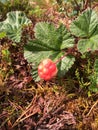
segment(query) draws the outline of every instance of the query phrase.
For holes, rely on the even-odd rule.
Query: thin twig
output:
[[[97,7],[98,7],[98,3],[96,4],[91,8],[93,9]]]
[[[87,9],[88,6],[91,7],[91,0],[87,0],[85,3],[84,11],[86,9]]]
[[[98,103],[98,99],[93,105],[86,116],[87,118],[89,116],[94,108]]]
[[[25,117],[20,119],[21,120],[17,120],[19,121],[17,122],[12,126],[14,127],[19,123],[25,120],[38,112],[38,109],[35,109],[37,110],[33,112]]]
[[[30,117],[31,115],[30,114],[28,115],[26,114],[30,111],[31,107],[33,109],[34,108],[33,103],[36,102],[36,95],[33,100],[31,102],[27,107],[26,110],[24,110],[20,116],[15,122],[12,127],[15,127],[20,121],[25,119],[26,118]],[[27,117],[22,117],[25,116]],[[34,113],[34,112],[33,111],[33,113]],[[31,112],[31,114],[32,114],[32,113]]]

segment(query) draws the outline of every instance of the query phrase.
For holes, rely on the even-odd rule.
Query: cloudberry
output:
[[[56,77],[57,71],[58,71],[55,63],[50,59],[46,59],[44,60],[39,64],[38,69],[38,74],[40,78],[46,80],[46,81],[52,79],[55,75]]]

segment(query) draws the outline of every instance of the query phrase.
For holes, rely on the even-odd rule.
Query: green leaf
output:
[[[26,25],[32,22],[27,18],[23,12],[19,11],[11,11],[13,12],[9,12],[7,15],[7,19],[5,21],[1,22],[0,23],[0,32],[6,32],[6,34],[8,37],[9,38],[15,42],[18,42],[16,43],[20,42],[22,33],[22,29],[23,25]]]
[[[74,44],[74,40],[71,36],[67,31],[64,25],[62,25],[58,28],[54,28],[56,27],[52,24],[43,22],[39,22],[41,23],[37,23],[34,29],[35,33],[35,38],[37,39],[29,41],[27,45],[25,45],[24,51],[24,55],[28,62],[32,64],[33,78],[37,78],[38,76],[37,72],[37,68],[39,64],[43,59],[48,58],[52,59],[53,61],[57,61],[58,59],[64,55],[64,53],[62,53],[62,49],[69,48],[73,46]],[[69,58],[69,66],[70,67],[66,66],[65,61],[63,64],[61,60],[61,65],[59,65],[59,75],[63,75],[66,73],[61,73],[62,69],[63,69],[64,72],[64,63],[65,65],[65,72],[71,67],[74,62],[71,62],[72,58]],[[65,60],[66,62],[68,61],[66,60]]]
[[[98,92],[98,75],[94,74],[90,76],[90,80],[91,84],[89,87],[89,90],[92,92]]]
[[[1,3],[5,4],[11,0],[0,0]]]
[[[6,38],[6,33],[4,32],[0,32],[0,39],[4,38],[5,36]]]
[[[96,12],[90,9],[89,9],[85,11],[74,21],[73,22],[71,25],[70,30],[72,34],[78,37],[79,37],[80,40],[78,42],[78,50],[82,53],[88,52],[89,50],[92,51],[98,50],[98,41],[97,43],[98,39],[98,17]]]
[[[94,65],[94,72],[90,77],[91,85],[89,86],[89,90],[93,92],[98,92],[98,59],[96,59]]]
[[[59,46],[60,48],[59,43],[59,37],[57,36],[59,36],[57,31],[56,30],[56,29],[53,24],[43,22],[39,22],[41,23],[36,24],[36,26],[34,30],[36,33],[35,32],[35,37],[39,40],[46,46],[51,49],[58,50],[60,49]],[[56,48],[55,46],[56,43]]]
[[[74,39],[71,35],[67,30],[64,25],[61,24],[59,28],[57,29],[57,33],[58,31],[60,35],[59,39],[60,41],[59,42],[63,43],[60,45],[60,49],[70,48],[74,46],[73,42],[74,44]]]
[[[67,56],[63,58],[61,62],[57,63],[59,64],[57,65],[59,69],[58,68],[59,72],[58,70],[58,76],[61,77],[66,74],[67,71],[71,68],[74,63],[75,59],[73,56]]]
[[[98,59],[96,59],[94,65],[94,69],[96,77],[96,84],[98,87]],[[97,87],[97,89],[98,89],[98,88]]]
[[[98,39],[98,35],[94,35],[96,36],[92,36],[91,38],[87,39],[83,39],[79,40],[78,45],[78,49],[81,53],[85,53],[85,52],[98,50],[98,41],[97,43]]]
[[[74,21],[73,21],[70,27],[70,29],[72,33],[73,34],[78,37],[89,37],[93,34],[98,23],[98,16],[95,11],[94,11],[90,9],[89,9],[85,11]]]
[[[96,59],[94,65],[94,69],[98,76],[98,59]]]
[[[53,24],[42,22],[41,22],[37,24],[34,30],[35,30],[36,34],[35,32],[35,37],[42,42],[44,43],[42,44],[46,44],[44,45],[51,48],[49,49],[60,50],[58,49],[63,49],[71,47],[73,47],[74,43],[74,39],[73,38],[70,34],[70,33],[67,32],[67,30],[64,25],[62,25],[57,29],[55,28]]]

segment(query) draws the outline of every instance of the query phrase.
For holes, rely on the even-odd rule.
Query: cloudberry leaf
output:
[[[58,76],[61,77],[63,76],[61,75],[65,75],[67,71],[71,68],[74,63],[75,59],[73,56],[67,56],[63,58],[62,61],[57,64],[58,68],[59,68],[58,72]]]
[[[22,34],[22,29],[23,25],[27,25],[31,23],[31,22],[26,16],[23,12],[19,11],[12,11],[8,13],[7,14],[7,18],[2,22],[0,22],[0,32],[5,32],[7,37],[9,38],[15,42],[18,42],[16,43],[20,42]]]
[[[73,21],[70,27],[70,29],[71,33],[80,39],[78,43],[78,50],[82,53],[88,52],[90,48],[90,51],[93,51],[98,50],[98,41],[97,43],[98,39],[98,17],[97,13],[93,10],[92,9],[88,9],[81,14],[80,15],[77,19]]]
[[[74,39],[71,35],[67,30],[65,26],[64,25],[60,25],[57,29],[53,24],[46,22],[40,22],[38,23],[37,23],[34,29],[35,33],[35,39],[33,40],[28,41],[28,43],[29,44],[25,45],[24,51],[24,55],[28,62],[32,64],[32,72],[33,78],[38,80],[37,68],[40,62],[43,60],[48,58],[54,61],[54,62],[58,59],[64,55],[64,52],[63,54],[62,50],[73,47],[74,45]],[[60,71],[62,67],[65,67],[65,71],[66,69],[66,62],[64,62],[64,64],[59,68],[58,66],[59,73],[63,75]],[[71,62],[71,57],[68,57],[69,61],[70,61],[69,64],[70,68],[72,66],[73,62]]]

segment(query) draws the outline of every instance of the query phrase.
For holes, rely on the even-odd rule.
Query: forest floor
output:
[[[88,96],[86,90],[79,87],[79,83],[70,78],[70,72],[67,73],[67,77],[69,77],[69,80],[65,77],[59,80],[55,78],[50,81],[44,81],[34,82],[34,81],[31,76],[30,71],[31,71],[31,67],[24,58],[22,49],[23,48],[14,46],[12,49],[10,45],[12,41],[11,41],[6,38],[4,38],[0,40],[0,47],[1,51],[0,58],[0,130],[98,130],[98,93],[93,93],[92,95]],[[27,33],[33,38],[33,33],[32,31],[35,24],[40,21],[46,21],[54,23],[57,27],[59,22],[61,22],[67,26],[68,29],[72,19],[66,18],[62,15],[60,14],[51,7],[52,8],[49,7],[42,17],[38,18],[34,16],[29,16],[33,23],[33,26],[26,27],[23,31],[23,36]],[[6,57],[5,50],[11,50],[11,53],[10,57]],[[23,42],[25,42],[25,38],[23,37]]]

